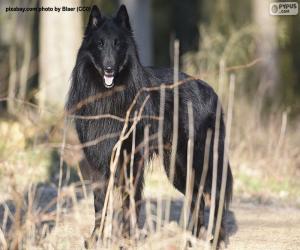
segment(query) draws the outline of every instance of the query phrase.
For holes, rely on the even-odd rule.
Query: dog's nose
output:
[[[112,74],[114,71],[112,67],[110,66],[104,68],[105,73],[110,74]]]

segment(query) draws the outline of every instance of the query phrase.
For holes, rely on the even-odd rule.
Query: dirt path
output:
[[[229,243],[226,249],[233,250],[300,250],[300,210],[295,208],[277,208],[273,206],[259,205],[254,205],[250,203],[236,203],[234,202],[232,206],[228,217],[227,224],[229,235]],[[85,221],[80,230],[86,236],[88,235],[93,223],[93,211],[91,201],[87,213],[89,213],[89,219]],[[171,207],[172,211],[171,215],[171,219],[178,222],[180,217],[182,205],[182,200],[174,200]],[[66,240],[75,239],[74,243],[77,242],[77,246],[82,245],[74,234],[72,238],[72,231],[75,235],[74,228],[74,223],[76,220],[71,219],[69,226],[67,224],[61,228],[65,235],[69,228],[70,235],[66,237]],[[181,249],[178,243],[173,242],[170,246],[157,248],[157,246],[151,247],[149,249],[157,250],[158,249]],[[152,211],[155,210],[157,204],[152,201]],[[142,221],[145,217],[145,209],[144,212],[142,210]],[[80,249],[73,245],[72,249]],[[208,217],[208,211],[206,211],[206,217]],[[163,237],[158,240],[164,241]],[[199,248],[190,248],[194,250]]]
[[[227,218],[227,230],[229,235],[229,243],[226,249],[241,250],[245,249],[254,250],[300,250],[300,209],[288,207],[277,207],[273,205],[261,205],[245,202],[234,202],[231,207],[230,211]],[[182,200],[176,200],[172,206],[172,214],[170,217],[178,221],[182,206]],[[205,216],[208,221],[209,211],[206,210]]]
[[[270,206],[257,205],[255,206],[249,203],[241,204],[234,203],[232,207],[237,225],[237,231],[230,238],[230,244],[228,245],[228,249],[234,249],[241,250],[239,249],[264,250],[279,250],[300,249],[300,210],[292,208],[277,208]]]

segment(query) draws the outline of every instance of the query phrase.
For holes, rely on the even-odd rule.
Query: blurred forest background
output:
[[[66,1],[62,5],[61,1],[33,0],[19,1],[2,1],[0,6],[3,11],[0,18],[1,30],[1,95],[37,103],[41,95],[41,87],[47,88],[48,80],[53,85],[59,85],[63,91],[46,97],[50,99],[59,99],[63,101],[62,97],[68,87],[67,80],[69,76],[67,71],[73,66],[76,53],[81,41],[83,29],[89,15],[89,11],[75,12],[5,12],[6,7],[66,6],[70,7],[99,5],[103,13],[112,15],[120,2],[127,4],[142,60],[145,65],[166,66],[172,66],[172,45],[175,38],[180,40],[181,67],[192,74],[207,73],[217,69],[222,58],[226,59],[226,63],[229,67],[251,63],[255,61],[252,67],[238,74],[240,88],[247,93],[247,98],[251,99],[258,94],[272,104],[276,103],[281,107],[289,107],[293,115],[299,114],[300,72],[300,52],[297,48],[300,38],[299,16],[269,16],[269,1],[258,1],[216,0],[212,1],[198,0],[182,1],[178,0],[166,1],[151,0],[97,1],[92,0],[82,1]],[[1,110],[7,110],[12,113],[15,105],[9,102],[1,102]]]
[[[235,75],[235,94],[231,132],[230,155],[235,182],[234,187],[234,200],[248,200],[258,202],[291,204],[300,207],[300,48],[300,16],[270,16],[269,11],[270,0],[119,0],[66,0],[23,0],[6,1],[0,0],[0,183],[0,203],[5,205],[7,200],[16,199],[32,186],[51,185],[56,189],[59,182],[59,168],[63,165],[64,177],[63,186],[79,178],[76,174],[77,164],[82,158],[82,154],[65,151],[62,162],[60,155],[64,124],[64,105],[71,73],[90,11],[72,12],[27,12],[5,11],[7,7],[37,7],[46,6],[89,7],[96,3],[104,14],[113,15],[120,3],[125,3],[128,9],[142,61],[145,65],[152,65],[162,67],[173,67],[173,44],[176,38],[180,41],[180,69],[211,84],[222,97],[224,109],[226,114],[230,75]],[[161,177],[159,173],[146,181],[146,193],[155,194],[170,195],[173,191],[160,186]],[[67,145],[77,145],[74,136],[67,136]]]
[[[300,16],[270,16],[269,11],[269,0],[185,0],[106,0],[69,0],[65,1],[53,0],[0,1],[0,194],[0,202],[10,199],[16,190],[20,193],[24,192],[30,183],[58,183],[60,147],[62,140],[64,104],[69,85],[70,74],[75,62],[76,54],[81,42],[89,11],[75,12],[5,12],[6,7],[73,6],[91,6],[96,3],[104,14],[113,15],[120,3],[125,3],[128,9],[143,64],[164,67],[173,67],[173,43],[176,38],[180,41],[180,69],[209,83],[218,91],[221,74],[223,85],[223,100],[226,114],[228,89],[230,75],[235,75],[235,96],[231,137],[230,154],[235,180],[235,199],[247,199],[263,202],[279,201],[300,206],[300,51]],[[64,159],[66,175],[71,176],[80,158],[66,152]],[[150,193],[159,186],[156,179],[148,181]]]
[[[172,67],[172,52],[174,39],[180,40],[180,57],[181,69],[208,82],[217,90],[219,81],[220,61],[225,71],[225,86],[231,73],[236,75],[236,87],[232,147],[233,159],[237,170],[241,169],[241,178],[255,190],[265,191],[261,185],[267,185],[254,175],[253,182],[246,176],[259,174],[261,178],[270,178],[270,172],[274,179],[271,183],[277,191],[291,184],[288,176],[299,176],[300,169],[299,158],[300,67],[300,16],[270,16],[269,11],[269,1],[256,1],[218,0],[212,1],[196,0],[182,1],[178,0],[166,1],[151,0],[97,1],[83,1],[75,0],[63,2],[59,1],[45,1],[29,0],[25,1],[1,1],[0,7],[3,11],[8,7],[66,6],[70,7],[98,5],[104,14],[113,15],[120,3],[127,5],[142,61],[146,65],[152,65],[164,67]],[[85,25],[90,11],[74,12],[2,12],[0,19],[1,36],[0,41],[0,93],[1,135],[0,150],[1,164],[17,161],[16,154],[21,150],[25,152],[32,150],[36,151],[40,143],[59,142],[59,138],[49,132],[60,126],[66,94],[69,87],[69,79],[81,41]],[[279,163],[275,158],[279,156],[284,159]],[[286,142],[286,136],[291,135],[290,141]],[[4,171],[1,165],[0,179]],[[44,150],[44,161],[48,157]],[[283,186],[275,184],[282,181]]]

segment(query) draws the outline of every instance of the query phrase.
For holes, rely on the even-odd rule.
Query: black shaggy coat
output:
[[[145,127],[149,127],[149,155],[158,154],[158,120],[160,107],[160,86],[167,86],[165,92],[163,137],[164,153],[164,166],[168,176],[169,172],[173,127],[173,103],[174,97],[172,88],[167,88],[173,84],[173,70],[166,68],[159,69],[142,66],[140,62],[130,26],[128,15],[125,6],[121,6],[115,17],[111,18],[102,17],[98,8],[93,8],[83,41],[77,57],[76,64],[73,71],[71,85],[66,106],[67,111],[74,116],[76,129],[80,140],[83,145],[89,142],[94,142],[84,148],[84,153],[89,164],[96,174],[92,180],[101,183],[101,187],[94,190],[96,220],[95,229],[99,226],[108,180],[110,176],[110,163],[113,148],[118,140],[124,125],[124,119],[127,111],[138,93],[139,95],[129,117],[134,118],[135,111],[139,112],[143,105],[142,118],[137,124],[135,134],[135,145],[143,145]],[[196,205],[196,199],[203,167],[205,143],[208,130],[212,129],[212,138],[214,138],[218,97],[212,88],[203,81],[194,79],[183,73],[179,73],[179,80],[183,82],[179,86],[179,125],[176,157],[174,185],[180,192],[185,193],[187,166],[187,156],[189,128],[188,117],[188,103],[191,102],[193,111],[194,143],[193,163],[194,183],[192,205],[192,210]],[[144,156],[145,147],[141,146],[135,153],[134,162],[134,175],[136,183],[135,198],[137,202],[141,199],[143,184]],[[222,114],[221,117],[219,135],[217,171],[217,194],[216,201],[218,206],[223,166],[225,129]],[[204,188],[204,193],[210,196],[212,185],[213,153],[213,140],[211,141],[207,176]],[[113,87],[109,89],[105,86],[104,77],[107,64],[112,65],[114,70]],[[229,205],[232,193],[232,174],[229,166],[228,171],[225,198],[225,208]],[[126,151],[127,155],[131,155],[132,145],[132,135],[123,142],[119,168],[124,165],[123,151]],[[197,233],[203,224],[204,201],[203,197],[200,202]],[[127,197],[124,193],[124,210],[128,209],[129,202]],[[96,116],[109,114],[117,117],[107,116],[100,118]],[[123,221],[128,224],[128,218]],[[225,238],[222,233],[219,238]],[[149,90],[142,91],[145,87]]]

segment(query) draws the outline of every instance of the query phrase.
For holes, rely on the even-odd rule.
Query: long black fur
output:
[[[97,7],[93,7],[82,44],[79,50],[72,76],[71,86],[66,106],[67,110],[75,116],[95,116],[103,114],[109,114],[125,118],[126,112],[137,94],[142,88],[173,84],[173,70],[166,68],[159,69],[141,66],[126,8],[122,5],[115,16],[110,18],[103,17]],[[179,128],[174,185],[181,193],[185,194],[187,165],[187,146],[189,130],[188,117],[188,102],[192,103],[194,118],[194,152],[193,157],[194,183],[192,209],[196,206],[196,198],[203,167],[205,144],[207,132],[210,128],[214,139],[218,98],[213,89],[207,84],[200,80],[193,79],[181,72],[178,79],[187,81],[179,86]],[[94,190],[95,211],[96,215],[95,228],[99,227],[100,218],[103,206],[107,184],[110,174],[110,163],[112,150],[124,125],[122,121],[111,118],[93,119],[75,118],[76,129],[80,140],[83,144],[109,134],[116,134],[117,136],[103,140],[95,145],[83,148],[87,161],[95,173],[92,179],[103,186]],[[158,130],[158,121],[150,117],[159,116],[160,90],[154,91],[144,91],[138,98],[131,115],[140,110],[143,102],[148,97],[142,114],[147,117],[138,122],[136,129],[136,146],[144,141],[144,128],[149,125],[149,137],[155,138],[150,141],[149,149],[150,156],[158,152],[157,134]],[[169,172],[173,127],[173,88],[167,88],[165,94],[165,107],[163,135],[164,151],[164,165],[168,176]],[[136,185],[135,198],[137,203],[141,198],[143,186],[144,156],[144,146],[134,156],[134,174]],[[222,113],[219,132],[217,183],[217,206],[218,204],[222,177],[225,129]],[[210,195],[212,184],[213,154],[213,141],[211,141],[208,171],[204,189],[205,195]],[[230,166],[228,166],[228,170],[225,200],[225,212],[231,199],[233,182]],[[105,86],[103,78],[107,67],[112,67],[114,74],[114,86],[110,89]],[[201,199],[197,233],[204,224],[203,216],[204,212],[204,198]],[[126,151],[129,156],[132,148],[132,135],[122,144],[122,151]],[[128,197],[124,192],[124,212],[128,211],[129,202]],[[128,220],[125,215],[124,221],[126,225],[123,230],[128,230]],[[123,164],[124,160],[121,153],[119,169]],[[225,235],[221,233],[219,237],[223,239]],[[120,169],[116,176],[122,175]],[[223,222],[221,232],[224,231]]]

